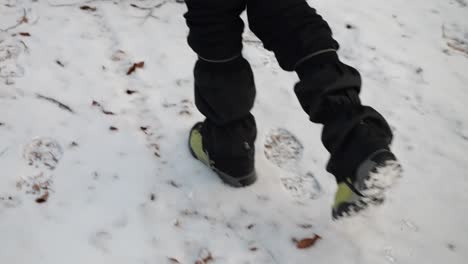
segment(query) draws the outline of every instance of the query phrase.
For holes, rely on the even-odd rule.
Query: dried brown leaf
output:
[[[142,62],[135,63],[128,69],[127,74],[128,75],[129,75],[136,71],[137,68],[143,68],[144,66],[144,61],[140,61]]]
[[[43,203],[47,202],[47,201],[49,197],[49,193],[47,190],[43,195],[36,199],[36,202],[39,203]]]
[[[18,34],[21,36],[29,37],[32,35],[30,33],[26,32],[19,32]]]
[[[211,254],[208,255],[208,256],[203,259],[204,263],[207,263],[214,260]]]
[[[136,68],[143,68],[144,66],[144,61],[140,61],[142,62],[139,62],[135,64]]]
[[[296,247],[299,249],[306,249],[311,247],[315,245],[317,241],[321,239],[321,237],[320,236],[315,234],[314,237],[310,238],[306,238],[299,240],[294,239],[292,240],[296,243]]]

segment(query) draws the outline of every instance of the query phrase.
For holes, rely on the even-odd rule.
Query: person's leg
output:
[[[247,186],[255,181],[254,162],[254,143],[256,136],[256,127],[254,118],[250,113],[255,97],[255,88],[253,75],[250,65],[242,56],[242,35],[244,24],[239,16],[246,6],[245,0],[186,0],[188,11],[185,15],[190,31],[188,39],[189,44],[199,57],[194,69],[195,91],[195,102],[198,109],[207,118],[204,122],[196,125],[191,131],[190,142],[190,147],[195,157],[203,161],[215,170],[225,182],[236,187]]]
[[[392,140],[392,133],[385,119],[376,111],[372,108],[361,104],[359,97],[361,86],[361,78],[357,70],[341,62],[337,56],[338,43],[333,39],[331,30],[328,25],[305,0],[250,0],[247,7],[250,28],[264,43],[265,48],[274,52],[280,65],[284,70],[297,72],[300,80],[295,87],[296,94],[303,108],[310,117],[311,122],[323,124],[322,141],[324,145],[330,153],[330,158],[327,168],[336,178],[340,186],[337,198],[338,203],[334,211],[336,217],[347,210],[360,209],[360,203],[373,202],[368,199],[358,199],[349,195],[353,193],[360,197],[370,192],[361,193],[352,185],[360,180],[369,182],[373,170],[387,162],[397,159],[389,150],[389,146]],[[371,200],[381,200],[381,190],[377,195],[373,196]],[[355,199],[357,202],[348,206],[347,201]],[[372,191],[378,190],[386,186],[376,186]]]

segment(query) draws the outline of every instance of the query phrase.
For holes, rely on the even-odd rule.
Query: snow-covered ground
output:
[[[201,117],[192,103],[192,68],[196,57],[186,45],[187,30],[182,15],[186,10],[185,5],[174,0],[79,1],[75,0],[0,0],[0,264],[111,263],[155,264],[164,263],[325,263],[368,264],[391,263],[466,263],[468,256],[468,52],[468,2],[464,0],[345,0],[309,1],[327,18],[342,46],[340,53],[343,60],[360,69],[364,78],[363,100],[383,113],[389,120],[395,133],[394,149],[405,167],[404,177],[384,206],[367,211],[364,215],[340,222],[332,222],[330,208],[336,186],[335,179],[324,170],[327,154],[320,142],[320,126],[309,123],[291,89],[298,77],[280,70],[272,54],[264,50],[251,32],[246,32],[245,55],[254,67],[258,91],[255,113],[259,127],[257,166],[260,179],[253,187],[239,190],[227,187],[211,172],[190,157],[187,147],[187,131]],[[316,234],[322,237],[314,246],[299,250],[293,241],[312,237]],[[135,71],[127,74],[135,63]]]

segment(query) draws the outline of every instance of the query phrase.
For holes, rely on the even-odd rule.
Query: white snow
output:
[[[257,162],[259,181],[252,187],[240,190],[229,188],[199,162],[192,159],[187,149],[187,133],[191,126],[202,118],[193,105],[192,70],[196,58],[186,43],[187,30],[182,15],[187,9],[180,1],[145,0],[105,1],[53,0],[0,0],[0,264],[109,263],[274,263],[378,264],[383,263],[466,263],[468,256],[468,93],[468,9],[466,0],[422,0],[404,1],[342,0],[310,1],[329,22],[342,46],[340,53],[342,59],[360,70],[364,80],[362,99],[386,115],[395,133],[394,149],[403,164],[404,176],[398,186],[390,193],[386,204],[346,221],[331,222],[331,205],[336,187],[335,179],[324,170],[327,154],[320,142],[320,126],[309,123],[292,90],[297,77],[280,69],[271,53],[263,50],[252,33],[246,31],[245,55],[254,67],[258,92],[254,113],[258,121]],[[266,159],[264,152],[267,136],[278,129],[289,131],[304,149],[294,162],[295,172],[285,171]],[[301,183],[301,177],[311,177],[320,194],[286,189],[283,183]],[[323,237],[312,247],[300,250],[292,241],[315,235]],[[143,60],[145,65],[129,75],[125,74],[132,65]],[[92,10],[79,9],[87,4]]]

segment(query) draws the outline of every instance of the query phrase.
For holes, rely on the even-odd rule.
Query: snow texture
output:
[[[425,0],[403,1],[343,0],[309,1],[329,22],[341,45],[340,58],[361,70],[364,81],[362,99],[387,116],[395,133],[394,150],[402,162],[405,176],[388,195],[386,204],[345,221],[331,222],[331,206],[336,186],[334,178],[324,170],[328,155],[320,142],[321,127],[310,123],[297,102],[293,90],[297,77],[280,69],[272,53],[266,51],[252,33],[246,30],[244,55],[254,67],[258,94],[254,110],[259,128],[256,159],[259,181],[250,188],[232,189],[225,185],[210,171],[191,157],[187,147],[187,133],[191,126],[202,118],[194,106],[192,70],[196,57],[186,44],[187,29],[182,14],[187,10],[181,0],[109,0],[93,1],[71,0],[0,0],[0,263],[24,264],[93,263],[236,263],[268,264],[309,263],[383,264],[394,263],[465,263],[468,258],[468,109],[468,9],[466,0]],[[316,235],[321,237],[313,246],[299,250],[294,242]]]

